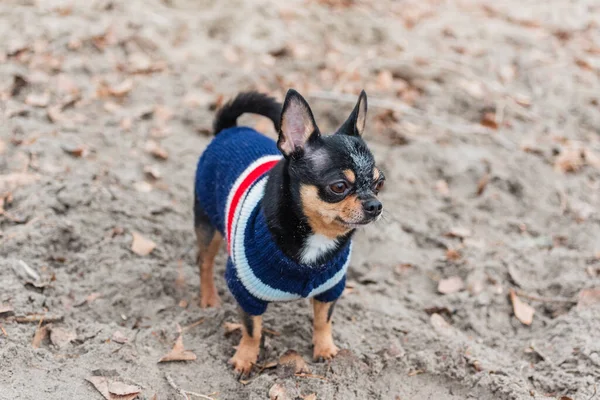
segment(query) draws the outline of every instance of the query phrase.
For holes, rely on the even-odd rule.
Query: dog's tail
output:
[[[268,118],[272,121],[275,127],[276,131],[279,131],[280,118],[281,114],[282,106],[277,100],[265,94],[253,91],[238,94],[235,98],[224,105],[216,114],[213,124],[213,130],[215,135],[225,129],[232,127],[237,126],[237,120],[242,114],[247,113],[259,114]]]

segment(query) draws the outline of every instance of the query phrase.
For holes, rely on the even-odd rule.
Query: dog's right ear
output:
[[[310,141],[317,139],[320,135],[319,129],[316,125],[313,114],[306,100],[294,89],[290,89],[286,95],[282,110],[279,136],[277,144],[280,151],[287,157],[298,152],[303,152]]]

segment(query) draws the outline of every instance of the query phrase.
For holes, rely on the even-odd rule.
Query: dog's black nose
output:
[[[379,200],[375,199],[371,199],[364,202],[363,203],[363,208],[366,214],[370,217],[375,217],[381,214],[383,208],[382,204]]]

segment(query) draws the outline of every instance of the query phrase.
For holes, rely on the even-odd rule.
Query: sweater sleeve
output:
[[[342,293],[345,288],[346,282],[346,276],[344,275],[342,279],[334,286],[330,289],[314,297],[317,301],[324,302],[332,302],[336,300],[340,297]]]

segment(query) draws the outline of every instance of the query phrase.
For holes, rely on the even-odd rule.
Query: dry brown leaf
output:
[[[173,348],[171,351],[160,359],[159,362],[182,361],[187,361],[196,360],[197,357],[192,351],[186,350],[184,348],[182,335],[180,333]]]
[[[116,97],[120,98],[126,96],[133,88],[133,82],[131,79],[127,79],[119,84],[112,86],[108,88],[108,93],[113,96]]]
[[[238,323],[225,322],[223,326],[226,334],[229,334],[235,331],[243,329],[242,328],[242,324]]]
[[[155,180],[160,179],[161,175],[160,170],[157,168],[159,167],[152,165],[154,166],[145,166],[144,168],[144,172],[148,177],[153,179]]]
[[[477,186],[477,190],[476,192],[477,196],[481,196],[485,190],[489,182],[490,178],[490,174],[486,172],[479,181]]]
[[[446,259],[450,261],[455,261],[460,260],[462,256],[458,250],[449,248],[446,252]]]
[[[7,304],[0,304],[0,317],[5,317],[9,316],[14,315],[14,310],[12,306]]]
[[[135,190],[141,193],[148,193],[152,191],[153,190],[153,186],[149,183],[144,181],[140,181],[133,184]]]
[[[453,227],[455,228],[451,228],[448,232],[444,234],[444,236],[449,237],[459,238],[464,239],[462,238],[470,237],[472,234],[471,230],[465,227]]]
[[[485,112],[482,117],[480,123],[484,126],[495,130],[499,127],[498,123],[496,119],[496,114],[493,112]]]
[[[34,94],[34,93],[30,94],[26,97],[25,102],[28,105],[35,107],[41,107],[41,108],[45,107],[49,104],[50,98],[50,96],[48,92],[44,92],[46,93],[38,93]]]
[[[157,143],[156,141],[151,140],[147,142],[145,147],[146,151],[156,158],[163,160],[167,160],[168,158],[168,152]]]
[[[133,231],[132,234],[132,243],[131,250],[138,255],[143,256],[149,255],[156,247],[156,243],[151,240],[146,238],[137,232]]]
[[[61,148],[67,153],[75,157],[80,158],[84,157],[88,154],[88,150],[86,146],[82,145],[78,145],[73,143],[67,143],[62,145],[61,144]]]
[[[317,398],[316,394],[312,393],[313,394],[310,394],[303,396],[302,397],[303,400],[317,400]]]
[[[565,173],[573,173],[579,171],[584,165],[584,159],[582,156],[582,152],[578,149],[566,149],[561,152],[559,156],[556,158],[554,166],[555,170]]]
[[[269,390],[269,399],[272,400],[290,400],[292,399],[283,386],[279,384],[274,384]]]
[[[117,343],[122,344],[126,343],[128,340],[128,338],[119,331],[115,331],[112,336],[111,339],[112,341]]]
[[[10,91],[11,96],[18,96],[23,88],[27,86],[29,84],[28,80],[24,77],[20,75],[14,75],[13,79],[13,83],[11,88]]]
[[[516,318],[522,323],[529,326],[532,322],[535,311],[535,309],[528,304],[524,302],[518,297],[513,289],[510,289],[510,298],[513,306],[513,310]]]
[[[100,376],[94,376],[86,379],[89,382],[103,395],[106,400],[133,400],[141,393],[141,389],[136,386],[127,384],[108,378]]]
[[[65,328],[59,327],[52,327],[50,330],[50,340],[53,345],[59,348],[63,348],[64,347],[77,338],[77,334],[73,331]]]
[[[52,325],[46,325],[42,326],[43,318],[42,318],[39,323],[32,341],[32,346],[35,348],[39,348],[42,342],[48,335],[49,330],[51,326]]]
[[[596,288],[592,288],[586,289],[581,290],[578,296],[578,300],[577,307],[578,310],[582,310],[598,304],[600,304],[600,287]]]
[[[289,365],[294,367],[295,373],[310,373],[310,369],[305,361],[302,357],[297,351],[293,350],[287,350],[279,359],[279,365]]]
[[[438,284],[438,292],[445,294],[449,294],[459,292],[465,288],[464,282],[461,277],[455,276],[440,280]]]

